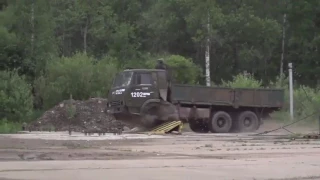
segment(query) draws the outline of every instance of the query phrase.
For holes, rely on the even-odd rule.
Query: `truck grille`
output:
[[[121,101],[120,100],[118,101],[113,101],[109,102],[109,103],[111,107],[120,106],[121,105]]]

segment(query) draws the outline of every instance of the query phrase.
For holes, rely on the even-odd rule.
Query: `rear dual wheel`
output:
[[[235,117],[234,122],[235,120],[234,128],[236,131],[241,132],[252,132],[256,131],[259,127],[260,126],[260,122],[258,117],[254,112],[250,111],[245,111],[240,113],[236,116]]]
[[[212,133],[228,133],[230,130],[232,126],[232,119],[230,115],[226,112],[222,111],[218,111],[214,113],[211,119],[208,124],[209,128]]]
[[[238,114],[232,116],[228,113],[224,111],[218,111],[213,113],[212,118],[209,120],[207,124],[200,121],[196,122],[190,122],[189,125],[191,130],[195,132],[202,133],[208,132],[209,129],[212,133],[227,133],[231,131],[231,128],[236,130],[234,131],[239,132],[252,132],[258,129],[260,125],[260,123],[259,119],[255,113],[251,111],[245,111]]]

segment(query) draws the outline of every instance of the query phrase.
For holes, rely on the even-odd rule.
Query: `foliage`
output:
[[[294,108],[294,114],[295,120],[306,118],[306,122],[313,123],[317,122],[318,117],[320,114],[316,112],[319,112],[320,102],[320,89],[314,88],[313,88],[306,86],[301,85],[295,87],[293,92]],[[276,82],[270,83],[272,87],[280,88],[284,88],[285,92],[285,99],[284,97],[285,102],[284,107],[281,111],[273,113],[273,117],[276,119],[281,120],[288,120],[290,119],[289,110],[290,105],[289,94],[289,82],[288,78],[283,77],[282,80],[279,77]]]
[[[17,53],[7,52],[8,57],[7,61],[9,64],[13,64],[18,56],[19,58],[19,63],[23,68],[25,72],[24,73],[32,77],[36,76],[39,73],[45,68],[48,57],[56,55],[56,40],[54,36],[54,21],[50,20],[53,18],[51,12],[51,8],[48,1],[35,0],[33,1],[12,1],[8,2],[8,7],[0,12],[0,18],[3,19],[0,24],[3,28],[7,29],[11,36],[18,37],[15,44]],[[8,52],[11,49],[6,49]],[[11,56],[15,58],[9,57]]]
[[[21,123],[12,122],[7,120],[8,119],[4,119],[0,120],[0,134],[6,134],[17,133],[17,132],[22,130],[22,128]]]
[[[294,90],[294,109],[295,115],[297,118],[301,118],[309,116],[317,112],[319,113],[320,105],[320,91],[318,90],[313,89],[309,87],[304,86],[300,86]],[[308,119],[316,121],[319,116],[320,115],[317,116],[313,115]]]
[[[138,68],[154,67],[155,59],[162,57],[173,69],[174,76],[179,83],[204,84],[205,55],[207,40],[210,39],[210,66],[212,84],[235,87],[259,87],[264,86],[286,88],[286,102],[288,102],[287,80],[282,77],[279,81],[280,63],[283,55],[283,72],[287,75],[287,63],[292,62],[294,66],[295,96],[297,115],[301,116],[307,113],[305,109],[316,109],[317,99],[319,90],[311,90],[320,84],[320,55],[319,51],[320,39],[320,15],[319,1],[302,0],[292,1],[214,0],[206,0],[202,1],[186,0],[155,1],[135,0],[126,1],[110,0],[89,1],[77,0],[65,0],[45,1],[41,0],[25,1],[12,0],[0,3],[0,70],[5,72],[12,71],[17,72],[34,86],[34,99],[36,109],[42,111],[71,95],[76,99],[83,99],[93,96],[105,96],[111,83],[112,78],[118,70],[129,67]],[[309,96],[315,98],[313,103],[308,103],[304,97],[303,84]],[[256,80],[251,76],[238,74],[245,71],[255,76]],[[300,101],[305,106],[311,106],[304,108],[299,105]],[[282,40],[284,40],[284,52],[282,52]],[[17,104],[16,108],[20,109],[19,102],[13,102]],[[287,23],[282,23],[285,16]],[[284,30],[285,38],[281,39]]]
[[[12,71],[0,71],[0,82],[1,80],[0,87],[0,117],[3,118],[9,119],[16,122],[21,121],[26,121],[31,116],[33,108],[33,99],[31,91],[31,85],[27,83],[24,76],[19,76],[17,71],[16,70]]]
[[[21,47],[18,42],[19,42],[18,39],[14,33],[9,33],[7,29],[0,27],[0,70],[12,70],[16,68],[20,68],[21,70],[24,69],[25,65],[23,63],[23,51]],[[27,73],[26,71],[22,73]]]
[[[295,120],[297,120],[305,118],[307,120],[304,122],[312,123],[316,123],[318,118],[319,118],[320,96],[320,90],[318,89],[313,89],[309,87],[304,86],[300,86],[296,88],[295,88],[293,92],[293,97],[294,103],[293,101],[294,109],[294,116]],[[284,108],[279,112],[277,112],[273,114],[274,118],[276,118],[280,120],[288,120],[290,119],[289,112],[289,105],[290,107],[289,100],[289,91],[287,87],[285,90],[285,101]]]
[[[199,77],[201,76],[201,68],[192,62],[192,60],[179,55],[170,55],[163,58],[162,58],[169,68],[169,71],[174,81],[181,84],[198,84]],[[150,68],[154,68],[158,60],[154,59],[153,60],[147,61],[147,63],[146,67]]]
[[[97,61],[93,58],[85,54],[78,53],[73,56],[69,58],[65,57],[57,59],[54,61],[49,63],[45,75],[38,78],[35,83],[36,91],[43,100],[44,106],[48,108],[63,100],[68,99],[71,93],[73,98],[77,100],[81,100],[86,99],[90,97],[94,97],[98,96],[102,97],[106,97],[109,88],[110,88],[113,78],[117,72],[117,68],[110,61],[114,60],[107,57],[99,61]]]
[[[222,86],[236,88],[261,88],[262,86],[262,82],[257,80],[253,77],[253,75],[245,73],[241,73],[243,74],[239,74],[236,76],[234,76],[232,81],[226,81],[222,80]]]
[[[274,1],[263,2],[248,0],[239,1],[235,0],[225,1],[219,0],[213,1],[205,0],[200,3],[190,0],[150,1],[134,0],[121,2],[114,0],[103,0],[94,2],[62,0],[48,1],[35,0],[33,1],[9,1],[3,5],[0,14],[0,36],[3,41],[0,48],[1,66],[7,69],[13,66],[22,68],[22,72],[33,79],[37,78],[45,68],[48,61],[54,61],[57,57],[71,57],[77,52],[84,52],[93,57],[100,59],[106,55],[116,57],[118,66],[141,64],[142,55],[147,53],[156,54],[166,53],[180,55],[187,58],[191,58],[193,62],[204,69],[204,59],[206,39],[210,38],[211,76],[215,84],[220,83],[221,79],[230,80],[233,76],[245,71],[252,73],[266,84],[278,75],[282,50],[282,29],[285,28],[286,36],[285,41],[284,64],[290,61],[296,68],[296,78],[299,84],[312,86],[317,84],[320,77],[318,46],[320,42],[317,33],[319,29],[319,9],[312,7],[317,7],[320,3],[307,0],[295,1]],[[286,20],[287,24],[283,24],[283,18],[284,12],[287,16]],[[197,81],[201,82],[205,77],[201,76]]]

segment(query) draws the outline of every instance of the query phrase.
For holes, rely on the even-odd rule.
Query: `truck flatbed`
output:
[[[178,84],[173,84],[171,89],[172,93],[172,102],[181,104],[182,106],[195,105],[204,105],[227,106],[231,106],[236,108],[241,107],[278,108],[282,108],[284,101],[284,89],[273,89],[251,88],[237,88],[215,87],[182,85]]]

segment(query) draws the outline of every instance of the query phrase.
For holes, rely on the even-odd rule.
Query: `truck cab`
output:
[[[168,93],[168,86],[167,75],[166,70],[156,69],[129,69],[121,72],[117,74],[114,80],[111,88],[109,92],[108,97],[107,111],[112,114],[117,118],[116,116],[135,115],[140,115],[143,108],[148,104],[154,102],[160,102],[160,100],[167,101]]]

